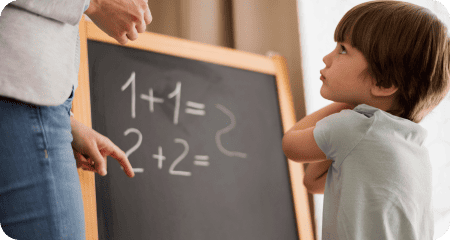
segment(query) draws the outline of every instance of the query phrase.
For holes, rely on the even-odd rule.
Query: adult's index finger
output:
[[[130,163],[125,153],[118,147],[114,144],[113,143],[109,146],[111,146],[110,152],[110,156],[116,159],[122,167],[127,175],[131,178],[135,176],[134,172]]]

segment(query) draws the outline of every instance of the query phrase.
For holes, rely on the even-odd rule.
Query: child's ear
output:
[[[371,94],[377,97],[386,97],[391,96],[394,94],[395,94],[398,89],[399,88],[393,85],[390,87],[389,88],[385,88],[381,86],[376,86],[376,84],[372,84],[371,90]]]
[[[369,78],[369,84],[371,84],[370,90],[372,95],[376,97],[387,97],[392,96],[397,92],[398,88],[393,84],[392,83],[391,87],[386,88],[381,86],[377,86],[377,82],[375,78],[368,72],[365,72],[368,74],[365,76]]]

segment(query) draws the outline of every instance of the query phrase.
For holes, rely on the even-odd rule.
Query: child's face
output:
[[[326,67],[320,71],[323,84],[320,91],[321,95],[326,99],[337,102],[342,102],[357,105],[367,102],[367,99],[370,95],[370,89],[372,82],[371,78],[368,78],[365,72],[368,66],[367,61],[361,52],[346,42],[338,42],[336,48],[330,53],[323,58]]]

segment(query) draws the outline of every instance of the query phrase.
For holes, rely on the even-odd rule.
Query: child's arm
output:
[[[321,152],[315,155],[318,155],[322,154],[322,158],[317,159],[314,161],[309,160],[310,162],[306,170],[304,180],[304,184],[308,191],[309,192],[315,194],[323,194],[324,192],[327,173],[328,169],[332,162],[331,160],[325,160],[326,158],[325,154],[320,149],[315,142],[312,132],[317,122],[326,117],[332,114],[339,112],[344,109],[353,109],[355,106],[342,103],[333,103],[305,117],[294,125],[285,135],[283,138],[283,149],[286,155],[290,159],[305,162],[309,159],[298,159],[294,155],[292,159],[288,154],[290,155],[289,151],[298,153],[300,151],[296,149],[293,151],[290,149],[296,146],[302,146],[297,140],[306,134],[312,135],[312,143],[308,143],[308,145],[315,145],[317,151]],[[303,145],[302,149],[305,151],[312,151]],[[306,129],[310,131],[309,133],[302,131]],[[305,154],[301,156],[307,155]]]
[[[309,163],[306,169],[304,178],[303,183],[309,192],[313,194],[324,194],[326,180],[329,167],[332,163],[332,161],[330,160],[326,160],[319,162]]]
[[[289,159],[300,162],[313,162],[322,161],[327,158],[318,146],[313,135],[314,128],[317,122],[326,117],[332,114],[337,113],[344,109],[352,109],[356,107],[345,103],[333,103],[305,117],[298,122],[289,130],[285,134],[282,140],[282,145],[284,153]]]

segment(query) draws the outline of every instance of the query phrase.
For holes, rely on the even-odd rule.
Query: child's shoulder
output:
[[[358,106],[351,110],[347,109],[341,111],[324,118],[316,124],[316,127],[322,128],[326,131],[336,131],[341,133],[345,135],[345,133],[351,131],[353,132],[358,130],[363,131],[368,128],[373,122],[373,116],[375,112],[380,109],[371,107],[363,104]]]

